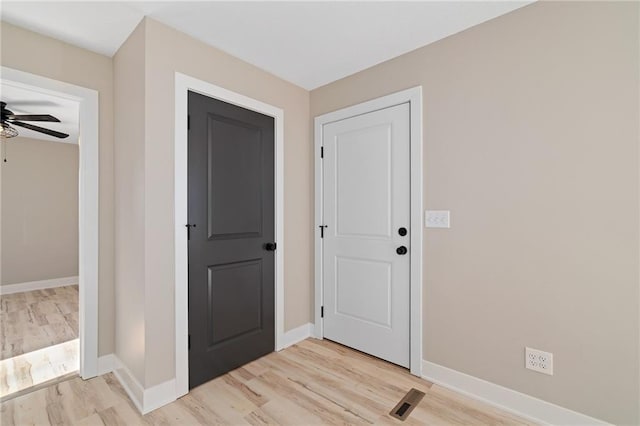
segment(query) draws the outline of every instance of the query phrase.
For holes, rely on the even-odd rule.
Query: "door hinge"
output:
[[[325,225],[320,225],[319,228],[320,228],[321,238],[324,238],[324,228],[328,227]]]
[[[191,337],[189,333],[188,338],[188,348],[190,351],[191,345]]]
[[[187,229],[187,239],[190,240],[191,232],[191,228],[195,228],[197,226],[194,224],[189,224],[185,225]]]
[[[190,115],[188,115],[187,125],[188,129],[189,131],[190,129]]]
[[[321,306],[321,318],[325,317],[324,316],[324,306]]]
[[[324,147],[321,147],[320,152],[320,157],[323,158],[324,158]]]

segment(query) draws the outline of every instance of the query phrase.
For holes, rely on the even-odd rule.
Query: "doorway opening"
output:
[[[44,122],[30,123],[28,128],[17,127],[18,135],[2,141],[3,155],[1,164],[2,202],[2,281],[0,285],[0,321],[2,325],[0,367],[0,398],[8,398],[26,391],[31,388],[77,373],[79,366],[78,293],[78,184],[79,162],[78,154],[79,106],[78,102],[2,83],[2,102],[6,103],[5,113],[17,118],[39,119]],[[42,133],[34,130],[40,128],[56,132]]]
[[[38,125],[15,123],[14,117],[10,124],[18,126],[18,136],[2,141],[3,151],[0,193],[2,216],[0,223],[1,261],[0,286],[2,358],[0,372],[2,379],[1,399],[5,400],[78,374],[85,379],[97,376],[98,329],[98,97],[95,91],[2,66],[2,100],[13,115],[47,122]]]

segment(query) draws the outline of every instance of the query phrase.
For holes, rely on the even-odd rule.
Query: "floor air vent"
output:
[[[415,407],[422,399],[426,394],[414,388],[412,388],[393,409],[389,414],[395,418],[403,421],[408,418],[410,414]]]

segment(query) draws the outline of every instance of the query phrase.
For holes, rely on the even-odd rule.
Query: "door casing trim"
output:
[[[273,117],[275,122],[275,231],[277,246],[275,257],[275,351],[282,350],[284,343],[284,269],[283,264],[284,242],[283,224],[284,198],[284,113],[282,109],[176,71],[175,76],[175,140],[174,177],[175,189],[174,193],[175,257],[175,343],[176,399],[189,392],[188,348],[188,249],[186,228],[187,220],[187,177],[188,165],[187,142],[188,90]]]
[[[98,329],[99,223],[99,93],[95,90],[2,66],[0,70],[2,83],[72,100],[79,103],[79,183],[78,187],[79,195],[78,202],[79,214],[78,218],[79,234],[79,267],[78,274],[79,296],[79,333],[80,351],[79,374],[84,379],[95,377],[98,371]]]
[[[321,316],[321,308],[323,304],[323,281],[322,270],[323,262],[322,247],[323,241],[320,237],[320,225],[323,225],[323,181],[322,160],[320,156],[323,138],[323,125],[333,122],[406,103],[410,104],[410,190],[411,238],[410,267],[410,370],[413,375],[422,377],[422,346],[423,335],[422,330],[423,320],[422,294],[423,236],[422,220],[423,202],[423,176],[422,95],[422,85],[318,116],[314,119],[315,169],[315,294],[314,336],[320,339],[324,337],[323,322]]]

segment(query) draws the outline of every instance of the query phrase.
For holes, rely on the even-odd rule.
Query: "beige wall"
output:
[[[152,20],[145,20],[112,60],[2,22],[2,65],[99,90],[100,101],[100,355],[116,351],[146,388],[174,378],[174,347],[173,214],[173,175],[174,71],[178,71],[274,105],[285,110],[285,328],[289,330],[311,320],[313,235],[313,164],[309,117],[419,84],[423,85],[425,104],[425,208],[453,210],[451,230],[427,230],[425,246],[425,359],[615,423],[640,423],[639,313],[640,201],[638,130],[639,59],[637,3],[541,3],[535,4],[311,92],[306,91]],[[522,367],[524,345],[554,352],[556,373],[552,378],[527,371]],[[114,72],[117,111],[116,174],[114,178],[113,117]],[[117,245],[116,271],[117,289],[114,293],[114,237]],[[133,122],[126,113],[143,112],[142,122]],[[114,230],[114,180],[117,225]],[[115,293],[117,308],[116,322],[113,313]],[[114,321],[119,339],[114,340]]]
[[[311,92],[311,117],[412,86],[423,85],[424,107],[425,209],[451,209],[452,227],[447,230],[426,230],[424,268],[424,351],[425,359],[617,424],[640,423],[639,364],[639,104],[639,3],[539,2]],[[554,353],[555,374],[551,377],[523,369],[525,345]]]
[[[145,368],[145,296],[144,290],[145,276],[145,132],[145,25],[144,20],[129,37],[114,56],[115,126],[114,156],[115,168],[115,322],[115,354],[143,384]]]
[[[2,222],[2,255],[1,259],[2,285],[78,276],[78,144],[62,143],[17,137],[6,141],[8,161],[0,163],[2,204],[0,215]]]
[[[144,336],[144,372],[134,371],[135,376],[146,388],[175,378],[174,348],[174,196],[174,76],[177,71],[284,109],[285,155],[285,291],[285,326],[287,330],[309,322],[311,297],[312,179],[312,151],[308,131],[309,109],[309,93],[302,89],[155,21],[147,19],[116,55],[116,98],[126,95],[117,105],[128,103],[126,111],[139,111],[141,98],[144,102],[144,113],[139,123],[116,121],[116,175],[137,173],[131,178],[138,194],[134,202],[130,178],[116,179],[116,200],[119,204],[116,215],[116,245],[119,252],[118,235],[126,236],[130,230],[119,215],[121,209],[130,209],[125,217],[141,220],[144,232],[134,231],[136,247],[129,250],[134,259],[127,263],[120,262],[120,252],[116,261],[117,318],[135,308],[132,304],[120,303],[119,289],[132,286],[143,302],[144,321],[135,322],[129,331],[118,326],[117,350],[120,351],[120,333],[127,333],[134,339],[134,332]],[[121,167],[120,154],[121,135],[128,134],[127,141],[133,159]],[[144,91],[141,87],[140,67],[144,63]]]
[[[26,30],[1,21],[0,26],[0,61],[3,66],[93,89],[99,92],[100,123],[99,132],[100,143],[99,150],[100,161],[99,190],[99,302],[99,355],[112,353],[114,349],[113,304],[113,240],[114,236],[113,219],[113,90],[112,59]]]

